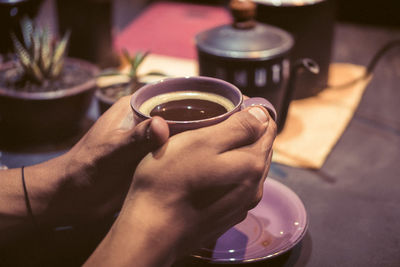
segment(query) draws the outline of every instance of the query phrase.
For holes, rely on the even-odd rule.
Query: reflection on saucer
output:
[[[215,243],[208,247],[196,251],[192,256],[216,263],[236,263],[263,260],[280,255],[293,247],[301,240],[305,233],[307,228],[307,218],[306,211],[303,204],[299,198],[294,192],[284,185],[270,178],[265,181],[263,197],[258,206],[249,212],[246,219],[229,230],[220,237]]]

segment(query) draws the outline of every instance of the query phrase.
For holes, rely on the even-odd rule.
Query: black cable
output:
[[[387,51],[394,47],[399,45],[400,47],[400,40],[392,40],[383,46],[373,57],[368,65],[366,70],[365,77],[371,74],[375,68],[380,59],[385,55]]]
[[[372,74],[376,66],[380,60],[386,53],[388,51],[394,47],[399,46],[400,46],[400,39],[398,39],[390,41],[381,47],[374,55],[368,64],[366,68],[366,69],[365,73],[358,77],[350,81],[340,85],[330,86],[329,84],[328,87],[336,87],[334,88],[341,87],[345,87],[357,83],[357,82],[366,78]]]

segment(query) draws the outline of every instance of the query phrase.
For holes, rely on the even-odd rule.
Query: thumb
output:
[[[146,139],[150,142],[153,147],[152,150],[157,149],[163,145],[165,144],[169,137],[169,128],[167,123],[163,118],[156,116],[151,119],[150,126],[147,128],[146,133]]]
[[[132,148],[136,155],[142,157],[148,153],[153,151],[159,148],[168,140],[169,136],[169,129],[167,124],[165,120],[160,117],[154,117],[140,123],[131,129],[125,132],[128,141],[129,139],[131,150]]]

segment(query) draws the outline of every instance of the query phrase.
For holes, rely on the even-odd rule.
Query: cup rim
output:
[[[140,88],[131,95],[130,104],[131,107],[134,112],[141,117],[147,119],[151,119],[152,117],[141,112],[136,108],[134,107],[133,103],[133,99],[142,92],[148,89],[145,88],[156,86],[155,85],[173,80],[180,80],[193,79],[198,80],[209,81],[219,83],[221,83],[237,92],[240,97],[238,102],[233,109],[223,114],[213,117],[205,119],[197,120],[184,121],[168,120],[164,119],[167,123],[172,124],[182,124],[180,125],[195,123],[199,123],[217,120],[222,118],[231,116],[234,113],[240,108],[243,102],[243,95],[239,88],[232,84],[221,79],[211,77],[203,76],[182,76],[180,77],[170,77],[166,78],[147,84]],[[173,90],[169,92],[174,92]]]

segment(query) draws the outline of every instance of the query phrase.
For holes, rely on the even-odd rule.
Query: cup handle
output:
[[[255,106],[262,106],[267,109],[270,115],[275,122],[277,121],[277,114],[275,109],[271,103],[267,100],[263,98],[259,97],[254,97],[246,99],[245,99],[242,104],[241,107],[242,110],[248,107]]]

